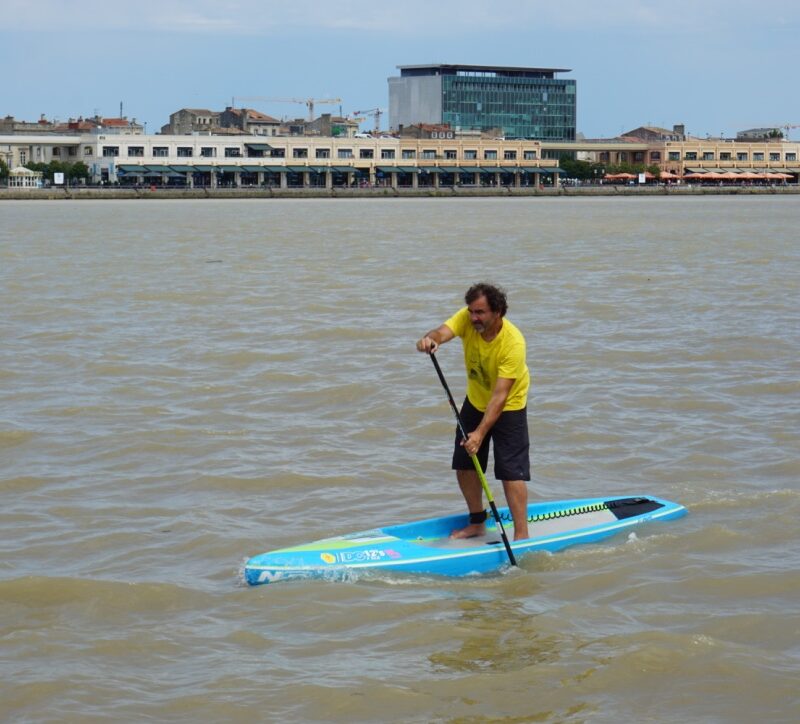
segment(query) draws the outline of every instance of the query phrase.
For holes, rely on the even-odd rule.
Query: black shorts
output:
[[[487,469],[490,441],[494,443],[494,477],[499,480],[530,480],[529,439],[527,420],[527,407],[520,410],[502,412],[500,416],[485,438],[477,456],[483,470]],[[461,444],[462,437],[457,426],[452,464],[453,470],[473,470],[475,465]],[[479,425],[484,414],[465,399],[460,415],[465,430],[468,434]]]

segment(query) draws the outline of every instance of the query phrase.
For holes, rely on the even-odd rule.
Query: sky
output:
[[[185,107],[220,110],[234,102],[282,119],[306,116],[305,104],[243,99],[341,99],[341,103],[316,104],[316,114],[383,108],[382,128],[388,123],[388,77],[399,75],[397,66],[434,63],[565,68],[577,84],[577,131],[590,138],[612,137],[642,125],[667,127],[682,123],[692,136],[732,136],[740,129],[800,124],[800,94],[797,90],[797,41],[800,36],[800,0],[547,0],[163,0],[0,0],[0,115],[26,120],[119,116],[121,103],[124,115],[146,124],[147,133],[157,132],[173,112]],[[800,127],[788,130],[790,139],[800,139]]]

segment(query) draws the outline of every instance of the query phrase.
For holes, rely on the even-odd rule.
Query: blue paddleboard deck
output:
[[[487,521],[486,535],[467,539],[450,538],[451,531],[468,525],[467,514],[457,514],[357,532],[263,553],[252,558],[245,565],[245,580],[252,585],[306,578],[341,578],[351,571],[370,569],[391,572],[451,576],[463,576],[497,571],[510,563],[497,526],[491,518]],[[595,542],[645,522],[670,520],[686,515],[686,510],[682,505],[652,496],[596,498],[531,503],[528,507],[529,539],[513,541],[513,524],[508,508],[497,509],[516,558],[535,551],[557,551],[572,545]]]

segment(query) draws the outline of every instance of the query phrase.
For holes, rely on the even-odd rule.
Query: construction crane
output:
[[[784,124],[776,126],[784,132],[784,140],[789,141],[789,130],[792,129],[800,128],[800,124]]]
[[[234,97],[232,100],[232,107],[236,108],[236,101],[253,102],[294,103],[301,103],[306,105],[308,109],[308,121],[314,121],[314,108],[315,104],[326,103],[341,103],[341,99],[337,98],[329,99],[321,99],[309,98],[305,99],[289,98],[250,97]]]
[[[353,112],[355,116],[359,116],[363,114],[368,115],[372,115],[374,118],[374,133],[378,133],[380,130],[380,120],[381,116],[384,112],[384,110],[380,108],[375,108],[368,110],[361,110]]]

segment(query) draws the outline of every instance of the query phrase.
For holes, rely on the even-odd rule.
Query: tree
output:
[[[0,180],[7,180],[9,175],[9,168],[5,161],[0,159]]]
[[[584,161],[576,160],[569,155],[564,154],[559,157],[559,166],[565,171],[568,178],[574,178],[582,180],[587,180],[597,178],[600,174],[603,167],[599,164],[592,163],[588,161]]]
[[[75,181],[81,179],[88,179],[90,174],[88,166],[83,162],[79,161],[70,165],[67,171],[67,178],[71,181]]]

